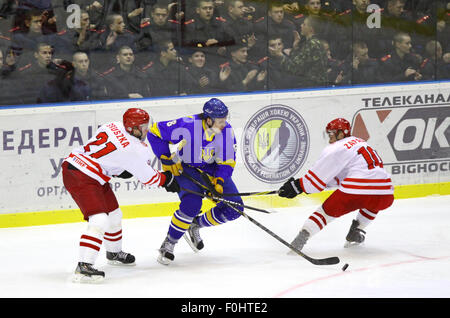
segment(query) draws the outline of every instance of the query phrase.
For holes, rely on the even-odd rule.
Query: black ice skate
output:
[[[92,264],[87,263],[79,262],[76,268],[74,276],[73,281],[79,283],[97,283],[103,281],[105,277],[105,273],[96,269],[92,266]]]
[[[159,250],[160,255],[159,256],[157,260],[160,264],[167,265],[169,265],[174,259],[174,254],[173,254],[175,243],[171,242],[166,236],[166,238],[163,242]]]
[[[308,232],[305,230],[301,230],[299,233],[291,243],[291,245],[297,249],[297,250],[301,251],[306,243],[310,236],[309,232]],[[298,255],[292,250],[290,250],[288,254],[294,255]]]
[[[195,217],[189,228],[183,236],[186,240],[194,252],[198,252],[200,250],[204,247],[204,244],[201,237],[199,232],[200,228],[196,220],[196,218]]]
[[[359,224],[358,220],[353,220],[349,231],[346,237],[346,242],[344,246],[345,247],[349,247],[362,244],[364,241],[366,232],[363,230],[358,228]]]
[[[135,258],[132,254],[126,253],[122,251],[116,253],[114,252],[110,252],[106,251],[106,256],[108,264],[113,265],[122,265],[131,266],[135,265]]]

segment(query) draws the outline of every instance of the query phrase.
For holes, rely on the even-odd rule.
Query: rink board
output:
[[[326,143],[324,128],[329,121],[338,117],[347,118],[352,124],[354,135],[366,139],[379,154],[396,187],[396,198],[402,198],[438,194],[450,194],[450,82],[399,85],[247,94],[215,96],[220,98],[229,106],[231,123],[237,140],[237,161],[233,178],[241,192],[275,190],[291,176],[302,176],[319,156]],[[130,107],[138,107],[146,109],[156,121],[169,120],[201,112],[202,104],[211,96],[168,98],[59,105],[40,105],[36,107],[14,107],[0,109],[0,163],[3,168],[0,180],[0,227],[5,227],[75,222],[82,220],[78,209],[63,186],[60,169],[62,161],[73,148],[85,143],[102,123],[121,120],[123,112]],[[170,215],[178,206],[177,196],[162,189],[151,189],[141,184],[134,178],[125,180],[112,178],[111,183],[126,217],[157,216]],[[273,208],[303,204],[303,199],[287,200],[273,196],[250,198],[246,201]],[[321,202],[330,192],[307,196],[317,203]],[[155,169],[160,169],[160,162],[153,157],[150,162]]]

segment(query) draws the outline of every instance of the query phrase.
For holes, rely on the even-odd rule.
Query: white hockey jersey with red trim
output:
[[[112,176],[120,174],[126,170],[144,184],[159,186],[163,178],[161,173],[153,169],[150,164],[151,154],[151,150],[148,145],[127,133],[121,122],[112,122],[103,125],[98,129],[93,137],[84,145],[74,149],[70,155],[65,160],[87,175],[96,180],[102,185],[109,181]]]
[[[323,191],[326,188],[338,184],[339,190],[346,193],[374,195],[392,194],[394,190],[390,174],[383,168],[383,164],[381,159],[377,152],[367,144],[365,140],[356,137],[350,136],[329,145],[323,150],[318,160],[313,166],[300,180],[300,185],[305,193],[315,193]]]

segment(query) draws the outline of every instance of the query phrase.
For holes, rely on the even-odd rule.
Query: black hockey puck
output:
[[[349,264],[347,263],[342,267],[342,271],[346,271],[347,267],[348,269]]]

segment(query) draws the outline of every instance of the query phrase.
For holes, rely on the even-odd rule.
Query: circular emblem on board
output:
[[[309,149],[309,134],[307,126],[301,115],[293,109],[287,106],[279,104],[274,104],[263,108],[253,115],[244,127],[244,132],[242,140],[242,149],[244,162],[247,169],[255,178],[268,183],[280,183],[293,176],[300,170],[306,160]]]

